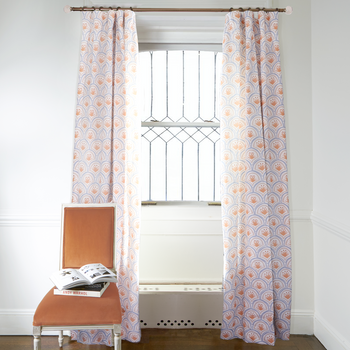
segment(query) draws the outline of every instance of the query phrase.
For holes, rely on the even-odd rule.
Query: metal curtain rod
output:
[[[98,7],[71,7],[67,4],[64,8],[64,12],[68,13],[76,11],[93,11],[97,10],[101,11],[118,10],[131,10],[135,12],[226,12],[239,11],[241,12],[246,11],[259,12],[257,11],[274,12],[283,12],[287,14],[292,14],[292,7],[288,6],[285,8],[267,8],[263,7],[251,8],[250,7],[246,8],[238,7],[240,8],[230,8],[226,9],[220,8],[141,8],[125,7],[127,8],[121,7],[102,7],[104,6]]]

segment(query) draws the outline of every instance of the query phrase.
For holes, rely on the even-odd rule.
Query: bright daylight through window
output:
[[[139,53],[139,87],[140,109],[142,121],[142,201],[220,201],[219,185],[220,159],[219,141],[220,137],[218,111],[218,95],[220,83],[219,79],[221,60],[221,53],[198,51],[156,51]]]

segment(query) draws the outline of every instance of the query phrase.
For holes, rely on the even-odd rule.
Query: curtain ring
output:
[[[110,5],[109,9],[112,11],[113,9]]]
[[[85,11],[85,6],[83,6],[82,9],[82,11]]]
[[[276,11],[279,12],[279,8],[276,8]]]
[[[244,11],[242,7],[240,7],[239,10],[241,12],[243,12]]]
[[[232,6],[229,10],[229,12],[232,12],[233,10]]]
[[[119,11],[120,9],[120,7],[117,7],[116,11]]]
[[[99,6],[99,11],[102,11],[103,6],[101,6],[100,8]]]
[[[251,7],[249,7],[248,6],[247,11],[251,10]]]
[[[134,11],[132,7],[129,8],[131,9],[129,10]]]

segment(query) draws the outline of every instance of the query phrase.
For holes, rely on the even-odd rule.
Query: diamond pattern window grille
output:
[[[140,77],[139,92],[141,99],[140,109],[142,114],[142,151],[143,165],[142,174],[143,187],[142,201],[219,201],[219,142],[220,137],[219,120],[217,116],[218,96],[219,87],[217,78],[220,74],[221,54],[212,52],[196,51],[158,51],[141,53],[139,73]]]

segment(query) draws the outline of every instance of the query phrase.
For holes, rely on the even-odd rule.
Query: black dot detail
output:
[[[144,323],[145,326],[147,326],[147,323]]]
[[[217,320],[214,322],[218,323],[220,321]]]
[[[188,320],[189,323],[192,321]]]
[[[214,322],[213,324],[212,322],[212,326],[215,326]]]
[[[206,326],[208,326],[208,323],[205,323]]]
[[[172,321],[169,320],[166,322],[170,323]]]
[[[165,321],[162,320],[159,322],[163,323]]]
[[[142,323],[143,323],[143,320],[139,321]]]
[[[175,320],[174,323],[177,323],[177,320]]]
[[[194,323],[191,323],[192,326],[194,326]]]
[[[210,323],[213,321],[209,320],[209,324]]]
[[[160,323],[157,323],[158,326],[160,326]]]
[[[164,323],[164,326],[167,326],[167,323]]]
[[[219,323],[219,327],[220,326],[223,324]]]
[[[181,323],[185,322],[183,321],[185,320],[181,320]]]
[[[183,324],[186,326],[187,326],[187,323]]]
[[[171,327],[172,326],[175,324],[171,323]]]
[[[178,327],[179,326],[182,324],[178,323]]]

